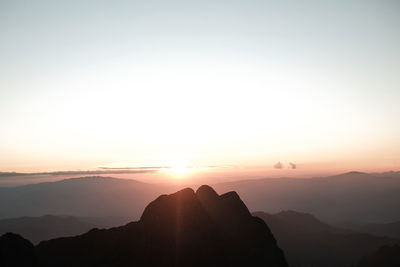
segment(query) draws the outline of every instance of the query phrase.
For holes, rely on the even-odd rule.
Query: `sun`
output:
[[[191,172],[191,168],[188,164],[188,161],[183,159],[178,159],[180,160],[175,160],[169,164],[169,167],[168,172],[172,174],[177,177],[181,177]]]

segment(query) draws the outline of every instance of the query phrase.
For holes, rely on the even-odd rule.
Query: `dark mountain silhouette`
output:
[[[133,220],[131,219],[133,218],[125,217],[111,216],[108,216],[104,217],[73,217],[78,220],[86,223],[95,226],[95,228],[110,228],[119,226],[124,225]]]
[[[0,188],[0,218],[12,218],[24,216],[42,216],[47,214],[58,215],[68,215],[82,217],[102,217],[109,216],[128,217],[132,220],[137,220],[148,202],[161,194],[167,192],[173,193],[174,189],[172,187],[143,183],[133,180],[109,178],[105,177],[86,177],[69,179],[56,182],[50,182],[13,187]]]
[[[72,236],[84,233],[97,226],[96,224],[87,222],[79,218],[68,216],[60,216],[47,215],[39,217],[24,217],[0,220],[0,235],[9,232],[20,234],[35,244],[39,243],[40,241],[52,239],[57,237],[68,236]]]
[[[212,266],[287,266],[283,253],[278,247],[272,234],[265,222],[259,218],[252,216],[238,195],[234,191],[218,196],[210,186],[202,186],[195,192],[188,188],[170,195],[162,195],[147,206],[138,222],[132,222],[120,227],[100,230],[94,229],[82,235],[71,237],[59,238],[42,242],[36,247],[34,256],[26,244],[26,258],[37,262],[39,266]],[[18,245],[7,256],[1,251],[4,256],[2,266],[12,266],[3,264],[11,261],[18,252]],[[6,249],[14,248],[7,243],[23,242],[20,236],[15,236],[4,242]]]
[[[294,210],[314,214],[323,220],[332,224],[345,221],[389,223],[400,220],[400,177],[397,172],[381,174],[368,174],[356,172],[351,172],[345,174],[321,178],[280,178],[238,181],[227,183],[221,183],[213,186],[217,192],[237,191],[250,210],[262,210],[274,213],[284,210]],[[131,220],[137,220],[145,207],[152,199],[165,192],[171,193],[177,190],[175,186],[149,184],[132,180],[98,177],[69,179],[61,181],[28,185],[9,188],[0,188],[0,218],[8,218],[26,216],[41,216],[46,214],[61,215],[65,214],[80,217],[101,217],[108,216],[127,217]]]
[[[400,265],[400,244],[396,244],[398,245],[388,246],[383,246],[381,247],[377,250],[369,254],[362,258],[358,265],[358,267],[399,267]]]
[[[294,231],[301,233],[305,233],[326,232],[326,231],[333,232],[346,232],[346,230],[335,228],[321,221],[314,216],[310,214],[288,210],[286,211],[282,211],[278,213],[274,214],[270,214],[263,212],[253,212],[252,214],[261,218],[265,221],[268,221],[268,224],[271,224],[275,230],[285,230],[292,227]]]
[[[27,267],[36,266],[35,248],[32,243],[27,240],[16,234],[10,233],[6,233],[0,237],[0,266],[5,267]]]
[[[238,181],[218,184],[214,186],[217,192],[237,191],[250,210],[256,211],[261,210],[276,213],[282,210],[294,210],[315,215],[324,221],[333,224],[344,221],[389,223],[400,220],[400,178],[397,172],[393,173],[387,173],[380,175],[375,175],[357,172],[352,172],[329,177],[300,179],[298,178],[280,178]]]
[[[278,243],[285,253],[286,258],[290,266],[310,266],[341,267],[354,266],[364,255],[386,244],[395,244],[398,240],[382,237],[377,237],[372,235],[359,233],[334,227],[322,222],[312,215],[291,211],[285,211],[275,214],[270,214],[262,212],[254,212],[253,215],[262,218],[270,228]]]

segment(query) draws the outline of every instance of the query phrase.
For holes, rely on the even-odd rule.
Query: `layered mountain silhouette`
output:
[[[52,215],[44,215],[46,216],[34,217],[23,217],[0,220],[0,235],[10,232],[19,234],[33,243],[36,244],[42,241],[64,236],[72,236],[82,234],[93,228],[99,227],[102,228],[107,228],[121,225],[129,221],[127,218],[113,217],[100,217],[96,218],[86,217],[58,216]]]
[[[369,254],[362,258],[358,265],[358,267],[399,267],[400,265],[400,242],[399,244],[391,246],[383,246],[381,247],[377,250]]]
[[[139,218],[144,209],[147,204],[158,196],[164,193],[171,193],[177,190],[169,186],[148,184],[133,180],[104,177],[96,177],[73,178],[55,182],[49,182],[12,187],[0,187],[0,218],[5,219],[26,216],[41,216],[49,214],[56,215],[66,215],[82,217],[100,217],[109,216],[128,217],[135,220]]]
[[[71,237],[59,238],[42,242],[35,247],[28,241],[17,235],[11,234],[3,235],[0,239],[0,266],[179,266],[269,266],[274,267],[287,266],[282,250],[278,247],[275,239],[265,222],[259,218],[252,216],[236,192],[219,195],[209,186],[202,186],[195,192],[191,189],[187,188],[170,195],[162,195],[148,205],[145,209],[139,221],[129,223],[123,226],[109,229],[94,229],[82,235]]]
[[[384,245],[395,244],[400,241],[392,238],[380,237],[339,228],[334,227],[323,222],[312,215],[293,211],[284,211],[274,214],[270,214],[263,212],[254,212],[253,215],[262,218],[270,228],[278,243],[285,253],[286,258],[290,266],[313,266],[336,267],[342,267],[355,266],[362,257]]]
[[[46,240],[62,236],[71,236],[81,234],[86,232],[95,226],[71,217],[65,217],[49,215],[45,216],[37,217],[27,217],[8,219],[0,220],[0,235],[9,232],[20,234],[35,244],[43,240]]]
[[[279,178],[237,181],[216,184],[212,187],[219,193],[236,190],[251,211],[261,210],[276,213],[282,210],[293,210],[313,214],[332,225],[344,221],[362,223],[374,222],[379,223],[390,223],[400,220],[400,176],[397,172],[377,174],[370,174],[355,172],[349,172],[341,175],[317,178]],[[101,217],[108,216],[127,217],[131,220],[138,220],[147,204],[161,194],[177,192],[177,186],[149,184],[133,180],[99,177],[86,177],[66,180],[13,187],[0,187],[0,219],[12,218],[24,216],[63,215],[82,217]]]
[[[369,222],[390,223],[400,220],[400,176],[398,172],[393,172],[377,174],[370,174],[359,172],[350,172],[342,174],[326,177],[298,179],[300,178],[277,178],[239,181],[217,184],[214,187],[217,192],[223,192],[235,190],[242,198],[251,211],[267,211],[272,213],[276,213],[285,210],[294,210],[314,215],[326,222],[333,224],[344,221],[357,222]]]
[[[35,246],[27,240],[23,238],[19,235],[11,233],[7,233],[0,237],[0,266],[11,267],[26,267],[37,266],[35,251]]]
[[[378,236],[385,236],[400,239],[400,221],[396,221],[398,222],[386,223],[341,223],[337,225],[340,226],[340,227],[353,230],[359,232],[367,233]]]

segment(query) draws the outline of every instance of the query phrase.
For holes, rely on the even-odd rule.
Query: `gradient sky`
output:
[[[198,166],[214,165],[271,166],[277,162],[295,162],[300,166],[319,166],[327,169],[339,166],[363,170],[400,169],[400,1],[205,1],[82,1],[39,1],[0,0],[0,171],[37,171],[91,169],[101,166],[143,166],[173,164],[178,161]]]

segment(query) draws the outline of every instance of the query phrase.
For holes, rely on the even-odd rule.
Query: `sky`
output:
[[[296,171],[351,169],[374,171],[400,169],[400,1],[254,1],[171,1],[157,0],[135,1],[40,0],[36,1],[0,0],[0,171],[30,172],[68,170],[90,170],[105,167],[179,166],[233,166],[243,168],[272,168],[279,161],[287,166],[291,161],[297,165]]]

